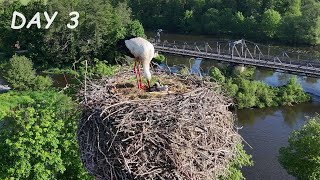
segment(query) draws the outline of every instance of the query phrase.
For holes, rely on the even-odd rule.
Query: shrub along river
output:
[[[248,144],[245,147],[246,151],[253,156],[254,166],[250,167],[246,167],[242,170],[244,175],[248,180],[267,179],[296,179],[287,173],[285,169],[283,169],[278,161],[279,149],[287,144],[288,137],[291,132],[305,124],[308,116],[313,116],[320,113],[320,79],[303,77],[298,77],[298,81],[306,92],[310,93],[312,97],[312,102],[289,106],[258,109],[252,109],[236,110],[235,113],[238,117],[237,124],[241,128],[239,132]],[[174,71],[178,70],[180,65],[190,67],[191,72],[199,74],[207,74],[213,66],[220,66],[216,62],[209,60],[196,60],[183,57],[166,55],[168,66]],[[287,83],[292,75],[283,73],[259,69],[256,69],[254,79],[257,80],[262,81],[272,86],[281,86]],[[210,41],[210,38],[203,36],[186,36],[169,34],[162,38],[171,41],[176,40],[191,41]],[[308,52],[313,55],[317,55],[318,50],[315,50],[319,47],[297,47],[293,48],[289,47],[280,47],[292,52],[293,51]]]

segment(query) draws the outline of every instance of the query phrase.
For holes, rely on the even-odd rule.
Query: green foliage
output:
[[[230,67],[235,70],[231,70],[233,71],[231,72],[233,73],[228,72],[229,71],[231,71],[230,69],[227,69],[227,74],[228,73],[231,74],[231,75],[239,78],[252,79],[256,69],[255,67],[251,67],[235,66],[237,67]]]
[[[118,70],[119,72],[120,66],[118,65],[112,65],[108,64],[108,61],[101,61],[95,58],[92,62],[87,62],[85,61],[81,62],[79,66],[77,67],[80,75],[83,77],[85,74],[90,77],[95,78],[99,78],[105,76],[110,76],[114,75]]]
[[[294,103],[298,103],[305,102],[310,100],[310,96],[309,96],[305,93],[304,92],[301,86],[297,81],[296,77],[290,79],[286,86],[280,87],[279,98],[280,96],[280,103],[283,105],[290,105]]]
[[[256,82],[252,82],[248,80],[242,78],[238,80],[239,91],[238,92],[236,98],[238,106],[241,109],[247,107],[255,107],[257,100],[257,98],[255,94],[257,90],[257,84]]]
[[[181,29],[183,32],[187,32],[187,33],[191,31],[192,30],[194,25],[197,22],[194,22],[194,14],[193,10],[186,10],[183,17],[183,20],[182,20],[180,25]]]
[[[53,84],[53,82],[51,78],[47,76],[46,77],[42,76],[38,76],[35,78],[34,89],[36,89],[41,91],[46,90],[48,90]]]
[[[261,28],[266,37],[272,38],[275,36],[279,28],[281,21],[281,17],[280,13],[272,9],[269,9],[263,13],[261,23]]]
[[[55,67],[59,68],[69,66],[73,63],[78,61],[98,59],[113,59],[117,55],[115,52],[115,44],[119,39],[129,35],[144,36],[144,30],[139,20],[131,20],[131,9],[124,3],[116,3],[113,5],[110,1],[100,0],[93,1],[91,0],[51,0],[46,3],[43,1],[32,1],[26,6],[21,4],[17,1],[13,2],[0,2],[0,49],[3,49],[6,54],[13,55],[15,50],[14,45],[18,40],[21,46],[20,50],[28,50],[25,55],[32,59],[35,64],[46,68]],[[55,11],[60,12],[49,29],[39,28],[32,26],[30,29],[24,28],[18,31],[11,29],[11,24],[12,14],[15,10],[24,14],[29,21],[32,18],[35,12],[41,12],[48,11],[50,18]],[[78,27],[72,30],[68,29],[66,25],[70,22],[69,12],[76,11],[80,13],[79,23]],[[43,14],[40,18],[44,19]],[[43,21],[42,25],[46,24]],[[32,36],[29,35],[32,31]]]
[[[233,83],[232,79],[227,79],[225,85],[224,83],[224,87],[226,90],[227,94],[231,97],[235,97],[239,90],[239,88],[237,84]]]
[[[182,33],[191,33],[221,35],[226,35],[238,38],[251,38],[255,40],[260,40],[273,39],[291,43],[297,43],[320,44],[319,35],[319,1],[313,0],[259,0],[255,1],[251,0],[235,1],[216,0],[212,1],[196,0],[189,1],[173,0],[162,1],[148,0],[127,0],[133,10],[133,15],[139,19],[147,29],[152,30],[160,28],[165,29],[171,32]]]
[[[5,78],[9,84],[10,83],[14,89],[21,90],[26,90],[31,89],[32,86],[36,77],[35,72],[33,68],[33,63],[29,59],[24,56],[20,56],[14,55],[10,60],[8,64],[6,69],[7,69],[5,77]]]
[[[297,81],[295,77],[290,79],[286,85],[282,87],[273,87],[269,86],[263,82],[250,80],[253,76],[254,68],[246,68],[245,72],[239,73],[230,73],[231,70],[227,70],[223,75],[220,70],[216,68],[214,68],[211,73],[211,77],[217,81],[222,83],[227,95],[228,95],[234,99],[239,109],[256,107],[259,108],[270,107],[282,105],[293,105],[291,104],[306,102],[310,100],[310,96],[304,92],[301,86]],[[227,78],[225,74],[228,74]]]
[[[116,73],[119,69],[119,66],[113,65],[109,65],[107,61],[100,61],[97,59],[94,60],[95,64],[93,67],[89,69],[89,72],[92,74],[100,77],[105,76],[111,76],[115,74],[115,71]]]
[[[251,166],[253,165],[252,156],[247,154],[243,148],[243,144],[239,143],[236,148],[236,156],[229,166],[229,174],[225,177],[219,178],[222,179],[227,179],[238,180],[245,179],[241,171],[241,167],[242,168],[245,166]]]
[[[26,92],[18,93],[12,92],[0,95],[0,104],[6,103],[9,99],[10,103],[10,109],[1,107],[1,111],[7,111],[1,116],[2,123],[2,127],[0,131],[0,179],[91,179],[83,168],[79,156],[79,150],[76,139],[76,134],[77,120],[79,117],[75,105],[68,96],[51,91],[45,91],[43,92]]]
[[[212,69],[210,74],[212,78],[216,80],[216,81],[220,83],[224,83],[225,82],[225,78],[222,74],[220,70],[216,67],[212,68]]]
[[[164,55],[160,54],[157,54],[159,55],[155,57],[152,61],[157,63],[160,64],[165,62],[166,58]]]
[[[14,108],[18,106],[19,105],[23,104],[27,104],[34,103],[34,101],[30,96],[26,95],[20,95],[18,96],[14,93],[5,93],[0,95],[0,121],[4,120],[3,119],[7,114],[9,112]]]
[[[52,80],[49,77],[37,76],[35,71],[33,68],[33,62],[24,56],[20,56],[14,55],[10,60],[5,69],[5,78],[10,85],[16,90],[45,90],[51,87],[53,83],[52,84]]]
[[[130,35],[137,37],[145,37],[145,34],[144,29],[142,25],[138,20],[133,20],[135,21],[129,22],[127,30],[128,30],[127,34]]]
[[[309,180],[320,179],[320,115],[315,116],[317,117],[312,118],[300,129],[293,132],[292,133],[289,138],[289,146],[280,148],[280,153],[279,160],[282,166],[286,169],[288,173],[296,177],[300,180]]]

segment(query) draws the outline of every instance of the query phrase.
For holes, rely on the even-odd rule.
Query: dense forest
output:
[[[161,28],[167,31],[177,33],[191,33],[233,37],[252,39],[258,41],[262,41],[271,40],[284,43],[299,44],[310,44],[315,45],[320,44],[320,0],[186,0],[127,0],[136,18],[140,20],[146,29],[153,30],[157,28]]]
[[[14,51],[27,50],[26,56],[30,57],[37,67],[42,66],[43,68],[52,67],[58,67],[69,66],[76,62],[80,62],[84,60],[92,60],[95,58],[103,60],[112,61],[117,55],[115,52],[115,42],[121,38],[132,35],[137,36],[144,36],[144,30],[139,21],[131,19],[131,9],[124,3],[118,3],[114,6],[108,1],[101,0],[97,1],[91,0],[76,0],[72,1],[66,0],[30,1],[27,6],[20,3],[20,1],[4,0],[0,7],[0,52],[4,52],[9,58],[13,55]],[[49,29],[42,28],[38,29],[37,26],[33,26],[29,29],[25,28],[18,30],[11,29],[12,15],[15,10],[25,15],[28,22],[34,16],[36,12],[40,12],[42,24],[44,27],[46,23],[43,12],[47,11],[50,16],[55,12],[59,13]],[[68,29],[66,24],[70,22],[69,12],[76,11],[80,13],[79,26],[72,30]],[[18,45],[19,48],[14,48]]]

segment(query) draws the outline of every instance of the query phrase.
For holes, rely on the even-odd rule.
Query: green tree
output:
[[[235,13],[234,18],[234,32],[238,35],[244,35],[245,33],[244,34],[245,30],[243,29],[246,29],[246,24],[244,24],[245,18],[245,17],[242,12],[239,11]]]
[[[117,3],[111,4],[111,1],[99,0],[50,0],[46,1],[31,1],[27,6],[22,5],[18,2],[6,2],[5,6],[1,1],[0,10],[0,48],[4,50],[10,57],[17,50],[13,47],[18,41],[21,46],[20,50],[27,50],[26,56],[32,59],[35,65],[45,67],[61,67],[72,64],[79,61],[86,60],[93,60],[94,58],[103,59],[114,59],[115,55],[115,44],[119,39],[124,37],[129,34],[140,36],[144,36],[144,31],[142,26],[137,20],[132,22],[131,15],[131,10],[126,3]],[[51,17],[56,12],[60,12],[49,29],[39,29],[33,25],[30,29],[24,28],[20,30],[14,30],[10,28],[11,24],[12,14],[15,10],[24,14],[29,21],[32,18],[35,12],[42,12],[47,11]],[[70,19],[69,12],[76,11],[80,13],[79,22],[78,27],[72,30],[68,29],[66,24],[70,23]],[[42,14],[42,25],[45,25],[45,19]],[[30,30],[33,33],[30,35]]]
[[[283,17],[282,20],[281,24],[279,28],[279,32],[278,37],[283,41],[289,43],[297,43],[301,42],[301,33],[300,35],[301,25],[298,23],[301,21],[301,17],[300,16],[292,15],[287,15]]]
[[[220,14],[218,9],[212,8],[211,8],[207,10],[203,16],[202,21],[204,32],[206,32],[208,34],[218,34],[220,30],[219,18]]]
[[[6,71],[5,79],[11,84],[14,89],[21,90],[26,90],[31,89],[32,86],[36,77],[35,71],[33,68],[33,63],[29,59],[24,56],[20,56],[14,55],[10,60],[7,66]]]
[[[11,92],[9,96],[6,94],[0,96],[0,100],[4,100],[1,97],[5,96],[10,98],[5,100],[18,99],[21,97],[27,101],[20,101],[16,107],[10,109],[1,119],[3,122],[0,131],[0,179],[90,179],[83,167],[79,155],[79,150],[76,139],[76,132],[77,122],[79,115],[74,104],[70,98],[64,95],[51,91],[45,91],[43,92],[27,92],[19,93]]]
[[[210,74],[212,78],[216,81],[220,83],[224,83],[225,82],[225,78],[221,72],[217,67],[213,67],[211,71],[211,74]]]
[[[292,105],[290,104],[305,102],[310,100],[310,96],[305,93],[304,93],[303,89],[299,83],[298,84],[297,79],[295,76],[288,81],[287,85],[284,86],[279,89],[280,90],[278,96],[279,98],[280,96],[280,103],[283,105]]]
[[[300,26],[301,28],[299,33],[301,34],[303,41],[301,42],[309,43],[315,45],[320,44],[320,2],[313,2],[315,3],[306,4],[302,9],[302,15],[300,23],[302,24]]]
[[[278,29],[280,25],[281,21],[281,17],[280,13],[272,9],[268,9],[263,13],[261,23],[261,28],[266,37],[272,38],[275,36],[278,31]]]
[[[44,76],[37,76],[35,79],[34,85],[34,89],[36,90],[45,91],[43,90],[48,90],[53,84],[53,82],[51,78],[47,76],[46,77]]]
[[[302,180],[311,180],[320,178],[320,115],[315,116],[317,117],[312,118],[300,129],[293,132],[292,133],[289,138],[289,146],[280,148],[280,153],[279,160],[282,166],[286,169],[288,173]]]
[[[188,33],[193,30],[193,26],[195,23],[194,18],[194,14],[193,10],[186,10],[184,14],[184,15],[183,19],[182,19],[180,24],[181,28],[182,31]]]
[[[230,164],[228,170],[229,168],[229,174],[225,177],[224,177],[220,179],[225,179],[240,180],[245,179],[245,178],[242,173],[241,170],[244,166],[251,166],[253,165],[252,156],[247,154],[243,148],[243,146],[240,142],[240,144],[237,144],[236,151],[236,156],[232,162]]]
[[[10,60],[5,69],[5,78],[10,85],[16,90],[46,90],[50,87],[51,87],[53,83],[50,77],[36,76],[36,72],[33,68],[33,64],[31,60],[30,60],[24,56],[20,56],[14,55]]]
[[[235,98],[235,97],[237,94],[239,89],[237,84],[233,83],[232,79],[227,79],[226,83],[225,84],[226,93],[231,97]]]
[[[127,30],[128,29],[127,35],[131,36],[132,34],[132,36],[141,37],[145,37],[145,34],[144,29],[142,25],[138,20],[134,20],[134,21],[129,22],[128,26]]]

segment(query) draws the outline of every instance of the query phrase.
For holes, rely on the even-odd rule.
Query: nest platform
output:
[[[169,86],[169,93],[151,93],[139,91],[135,85],[134,74],[128,70],[122,70],[112,77],[88,82],[87,88],[81,92],[81,96],[85,97],[81,105],[82,115],[78,130],[78,142],[80,146],[82,163],[89,172],[99,179],[115,180],[136,179],[178,179],[211,180],[228,174],[228,167],[236,155],[236,145],[241,142],[241,138],[235,129],[233,115],[227,108],[233,103],[225,97],[216,83],[211,82],[207,79],[201,79],[196,76],[183,76],[161,73],[154,73],[153,76],[163,84]]]

